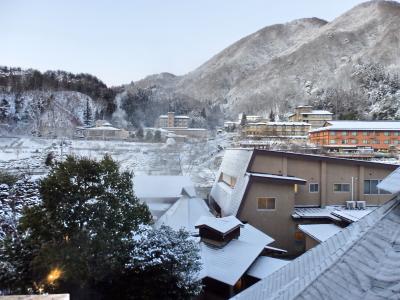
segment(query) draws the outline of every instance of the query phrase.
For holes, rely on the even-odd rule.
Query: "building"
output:
[[[250,277],[263,278],[268,274],[260,268],[267,266],[268,272],[285,264],[278,259],[262,256],[266,252],[266,248],[274,240],[249,224],[244,224],[234,217],[216,218],[211,212],[204,200],[196,197],[185,194],[170,207],[155,223],[156,228],[166,224],[175,230],[183,228],[195,236],[199,245],[202,264],[202,268],[198,276],[204,285],[203,294],[197,299],[209,299],[215,296],[227,298],[232,296],[254,282]]]
[[[188,116],[181,115],[177,115],[176,116],[174,112],[168,112],[167,115],[160,115],[158,119],[158,123],[156,127],[168,129],[171,128],[188,128],[190,119]]]
[[[238,116],[238,121],[240,125],[241,121],[242,123],[243,117],[245,115],[246,119],[246,122],[254,123],[255,122],[259,122],[263,120],[264,118],[262,116],[254,115],[249,115],[242,114],[244,113],[240,113]]]
[[[306,105],[304,106],[299,106],[295,108],[295,112],[291,114],[288,118],[290,122],[303,122],[311,124],[312,128],[318,128],[324,125],[325,122],[330,121],[331,121],[333,117],[333,113],[330,112],[325,110],[313,110],[312,106]]]
[[[76,136],[82,137],[93,140],[125,140],[129,138],[129,132],[123,129],[117,128],[107,121],[103,120],[97,120],[94,127],[78,127],[76,130]]]
[[[307,123],[301,122],[260,122],[256,123],[248,123],[241,127],[241,131],[244,136],[249,137],[257,138],[274,137],[307,137],[308,133],[311,129],[311,125]]]
[[[180,199],[184,195],[188,195],[193,198],[196,194],[194,185],[189,176],[160,176],[138,175],[133,177],[133,183],[135,194],[141,201],[147,204],[154,219],[157,220]]]
[[[360,148],[371,148],[375,150],[381,150],[400,149],[400,121],[330,121],[325,123],[323,127],[312,130],[309,135],[310,142],[322,147],[335,149],[342,147],[350,146]]]
[[[227,149],[218,174],[210,194],[210,205],[221,216],[235,216],[243,222],[248,223],[261,230],[276,240],[274,246],[287,250],[289,255],[296,255],[305,251],[305,240],[304,233],[298,229],[298,224],[333,223],[341,227],[346,226],[360,217],[355,211],[350,215],[345,207],[354,208],[358,206],[364,215],[370,213],[373,209],[389,200],[393,196],[378,188],[377,184],[397,167],[396,165],[374,162],[354,160],[307,154],[253,149]]]
[[[276,300],[307,299],[398,299],[400,294],[400,287],[399,283],[400,275],[399,269],[400,255],[400,201],[399,196],[395,196],[392,200],[357,222],[350,225],[291,262],[282,267],[278,270],[232,298],[236,300],[248,299],[259,300],[272,299]],[[380,184],[394,193],[400,193],[400,169],[390,176],[397,181],[384,181]]]

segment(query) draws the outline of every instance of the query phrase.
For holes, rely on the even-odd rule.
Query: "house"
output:
[[[196,195],[194,184],[188,176],[160,176],[138,175],[133,177],[133,185],[136,196],[143,202],[147,204],[154,219],[157,220],[185,194],[191,197]]]
[[[291,114],[288,118],[290,122],[303,122],[311,124],[312,128],[318,128],[324,125],[325,122],[330,121],[331,121],[333,117],[333,113],[330,112],[325,110],[313,110],[313,107],[308,105],[304,105],[306,106],[299,106],[295,108],[295,112]]]
[[[167,115],[160,115],[157,121],[158,123],[156,127],[168,129],[166,128],[188,128],[190,119],[188,116],[182,115],[177,115],[176,116],[174,112],[168,112]]]
[[[200,299],[209,299],[217,296],[225,298],[232,296],[254,282],[247,282],[247,272],[261,255],[267,246],[274,241],[272,238],[248,224],[244,224],[235,217],[231,216],[220,218],[210,217],[204,216],[199,219],[194,226],[198,229],[200,240],[199,244],[202,263],[202,269],[199,275],[205,285],[203,295]]]
[[[305,251],[305,233],[298,229],[300,224],[312,224],[331,223],[344,227],[370,213],[378,206],[383,204],[391,199],[392,195],[377,187],[378,183],[398,166],[391,164],[329,157],[325,156],[276,151],[253,149],[227,149],[219,171],[210,193],[210,205],[220,216],[235,216],[241,221],[252,225],[270,236],[276,241],[273,246],[288,250],[288,255],[297,255]]]
[[[359,148],[371,148],[375,150],[381,150],[400,149],[400,121],[329,121],[324,124],[324,126],[310,131],[309,138],[310,142],[327,149],[337,149],[341,147],[351,146]]]
[[[353,223],[281,268],[232,298],[236,300],[248,299],[259,300],[272,299],[276,300],[307,299],[398,299],[400,292],[400,273],[399,269],[400,255],[400,199],[398,195],[391,200],[357,222]],[[386,188],[395,194],[400,192],[400,169],[381,182],[379,188]]]
[[[311,129],[311,125],[307,123],[301,122],[259,122],[257,123],[248,123],[242,126],[241,131],[244,136],[249,137],[257,138],[274,137],[292,137],[290,138],[299,137],[307,137],[308,133]]]
[[[84,137],[88,139],[95,140],[126,140],[129,136],[129,132],[123,129],[117,128],[107,121],[103,120],[97,120],[94,127],[78,127],[76,130],[78,136]]]
[[[199,244],[202,268],[198,276],[204,284],[203,294],[198,299],[209,299],[215,296],[227,298],[246,287],[264,277],[269,273],[288,262],[260,255],[272,252],[276,253],[282,251],[268,246],[274,240],[249,224],[244,224],[235,217],[216,218],[211,212],[204,200],[184,193],[155,223],[156,228],[166,224],[175,230],[184,229],[192,234]]]

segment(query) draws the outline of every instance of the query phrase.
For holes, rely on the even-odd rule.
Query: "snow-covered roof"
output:
[[[137,197],[142,200],[145,199],[176,198],[180,198],[182,194],[183,189],[187,190],[191,195],[195,194],[194,185],[189,176],[160,176],[142,175],[138,175],[133,178],[134,191]]]
[[[342,228],[334,224],[308,224],[306,225],[299,225],[299,229],[311,237],[315,240],[319,242],[323,242],[325,241],[342,230]]]
[[[266,125],[283,126],[311,126],[311,124],[303,122],[250,122],[246,124],[249,125]]]
[[[286,181],[301,184],[305,184],[307,181],[305,179],[297,178],[299,177],[286,176],[276,175],[264,173],[255,173],[251,172],[253,173],[247,173],[250,177],[263,178],[267,180]]]
[[[400,192],[400,167],[397,169],[388,176],[378,184],[378,188],[389,192],[393,194],[395,194]]]
[[[253,263],[263,250],[265,246],[275,241],[270,237],[249,224],[244,224],[244,226],[240,228],[240,235],[237,239],[231,240],[228,244],[221,248],[209,246],[209,245],[203,242],[200,243],[202,262],[202,270],[199,278],[209,277],[232,286],[240,279]]]
[[[165,225],[169,226],[175,230],[183,228],[190,232],[195,232],[195,227],[196,221],[203,216],[209,217],[213,217],[212,213],[211,213],[209,208],[203,199],[199,198],[182,197],[176,202],[159,218],[155,224],[156,227],[160,227],[161,225]]]
[[[379,131],[388,130],[400,130],[400,121],[328,121],[325,127],[321,127],[310,131],[311,132],[316,132],[328,130],[381,130]]]
[[[243,225],[236,217],[232,216],[225,217],[221,218],[216,218],[213,216],[202,216],[196,221],[195,226],[196,228],[199,227],[205,226],[215,230],[223,234],[224,234],[242,225]]]
[[[360,210],[350,209],[352,210],[346,210],[344,209],[340,210],[336,210],[332,211],[332,213],[333,215],[338,217],[343,220],[350,222],[354,222],[359,220],[367,215],[373,211],[377,207],[370,208],[372,207],[368,207],[368,208]]]
[[[176,119],[190,119],[190,117],[182,115],[177,115],[173,117]],[[159,118],[168,118],[168,115],[160,115]]]
[[[359,220],[363,217],[367,215],[377,208],[377,206],[369,206],[362,210],[348,210],[343,206],[328,206],[324,207],[295,207],[292,217],[296,219],[321,219],[326,218],[335,221],[345,221],[351,223]]]
[[[316,218],[325,218],[330,219],[335,221],[339,221],[340,219],[330,213],[336,208],[327,206],[328,207],[321,208],[323,207],[295,207],[294,212],[291,216],[296,219],[299,218],[305,218],[309,219]]]
[[[273,273],[284,266],[291,262],[288,260],[286,260],[269,257],[263,256],[259,256],[247,272],[247,274],[253,277],[260,279],[262,279]]]
[[[121,129],[110,126],[112,125],[108,126],[105,126],[103,123],[103,126],[94,127],[86,128],[84,129],[91,131],[101,130],[108,131],[120,131]]]
[[[396,299],[400,293],[399,277],[400,257],[400,202],[397,198],[388,202],[359,221],[352,224],[283,267],[234,297],[231,299],[250,299],[254,300],[277,299]]]
[[[305,115],[332,115],[334,114],[330,112],[325,110],[313,110],[310,112],[303,112],[300,114]]]
[[[252,149],[227,149],[225,152],[224,157],[215,181],[210,193],[211,197],[216,201],[220,208],[223,216],[236,215],[240,205],[249,180],[249,175],[246,174],[247,168],[251,159],[253,151]],[[236,185],[232,188],[219,180],[221,173],[227,174],[236,178]]]

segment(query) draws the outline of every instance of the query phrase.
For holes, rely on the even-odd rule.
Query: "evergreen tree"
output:
[[[133,299],[190,299],[201,292],[201,282],[197,279],[197,275],[201,267],[199,249],[196,243],[190,236],[188,232],[183,230],[175,231],[165,225],[155,230],[149,226],[141,226],[134,238],[135,242],[127,268],[125,281],[128,285],[127,290]]]
[[[273,110],[271,110],[269,116],[269,121],[274,122],[276,118],[275,114]]]
[[[154,134],[154,141],[157,142],[161,142],[161,134],[160,130],[156,130]]]
[[[153,139],[153,134],[149,129],[146,133],[145,140],[148,141],[152,141]]]
[[[89,103],[89,102],[88,98],[86,102],[86,107],[84,113],[84,124],[86,127],[90,127],[92,124],[92,110]]]
[[[144,133],[143,128],[141,125],[136,132],[136,134],[137,138],[142,139],[144,138]]]
[[[140,203],[133,193],[132,174],[128,172],[120,172],[118,164],[106,155],[100,162],[89,159],[69,156],[64,162],[55,165],[48,176],[41,181],[40,188],[42,202],[38,205],[27,208],[20,220],[18,238],[11,236],[4,243],[0,254],[7,258],[4,262],[11,274],[0,274],[0,287],[5,286],[19,292],[24,292],[33,287],[40,287],[53,292],[68,292],[75,296],[84,295],[91,298],[100,298],[93,294],[89,294],[85,291],[92,291],[101,286],[112,285],[112,281],[123,269],[128,260],[132,245],[131,238],[132,232],[138,229],[139,224],[147,224],[151,222],[151,216],[146,205]]]
[[[245,113],[243,113],[242,116],[240,123],[241,126],[243,126],[247,124],[247,117]]]

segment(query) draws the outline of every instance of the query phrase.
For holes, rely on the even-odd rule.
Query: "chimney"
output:
[[[201,241],[206,243],[212,246],[221,248],[228,244],[231,240],[236,239],[240,236],[240,227],[244,225],[234,216],[230,216],[222,218],[208,217],[201,217],[196,223],[195,228],[199,228],[199,234]]]

